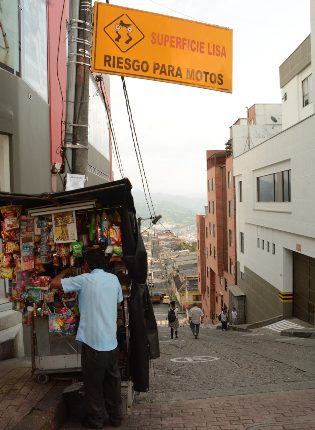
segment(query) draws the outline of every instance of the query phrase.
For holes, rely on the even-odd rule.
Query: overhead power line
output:
[[[149,212],[151,217],[156,217],[156,214],[151,195],[146,174],[139,145],[136,131],[131,109],[125,80],[123,76],[121,77],[126,104],[127,111],[128,115],[132,138],[136,155],[137,160],[140,174],[144,193],[145,198]],[[150,199],[150,204],[148,203]]]
[[[118,144],[116,137],[115,131],[111,114],[109,103],[103,88],[103,77],[101,76],[97,76],[97,79],[100,83],[99,87],[101,91],[103,98],[107,115],[109,128],[112,137],[112,141],[114,146],[114,154],[116,163],[122,178],[124,178],[124,172],[122,162],[120,155]]]

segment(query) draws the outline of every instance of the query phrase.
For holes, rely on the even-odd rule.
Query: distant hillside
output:
[[[196,197],[190,197],[174,195],[170,195],[161,193],[152,193],[151,195],[156,214],[162,216],[161,222],[164,224],[173,224],[185,226],[188,225],[195,225],[195,217],[197,213],[203,213],[204,211],[205,199]],[[136,209],[138,217],[146,218],[150,216],[143,192],[139,191],[132,191],[133,195]]]

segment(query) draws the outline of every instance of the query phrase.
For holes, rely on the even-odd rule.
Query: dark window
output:
[[[232,215],[231,216],[232,212],[232,203],[231,199],[228,203],[228,216],[231,217]]]
[[[240,274],[241,279],[244,279],[245,277],[244,272],[241,271]]]
[[[262,240],[262,250],[264,250],[264,240]]]
[[[212,177],[211,181],[212,191],[214,190],[214,180]]]
[[[287,170],[272,174],[263,176],[257,178],[257,202],[291,202],[291,170]]]
[[[257,247],[260,248],[260,240],[261,239],[257,238]]]
[[[208,227],[206,227],[206,239],[208,236]],[[199,248],[199,239],[198,241],[198,250]]]
[[[209,193],[210,190],[210,181],[208,178],[207,183],[207,189]]]
[[[271,242],[267,241],[267,252],[270,252],[270,243]]]
[[[302,102],[303,108],[312,102],[312,79],[312,75],[310,75],[302,81],[302,97],[303,97]]]
[[[257,194],[258,192],[257,199],[258,201],[267,202],[274,202],[274,175],[272,174],[268,175],[257,178]]]
[[[214,215],[215,211],[215,203],[216,202],[212,201],[212,212]]]
[[[272,254],[275,254],[275,245],[276,244],[272,243]]]
[[[213,256],[215,260],[216,257],[216,248],[214,246]]]
[[[240,232],[240,252],[244,253],[244,233],[242,232]]]
[[[290,202],[291,200],[290,186],[291,182],[291,170],[287,170],[283,172],[283,201],[286,202]]]
[[[212,245],[210,243],[209,251],[211,257],[212,255]]]
[[[232,230],[229,229],[229,246],[232,246]]]
[[[208,203],[208,213],[210,213],[211,208],[210,201]]]
[[[213,224],[213,237],[215,237],[215,224]]]
[[[227,291],[228,286],[227,283],[227,279],[224,279],[225,292],[226,291]]]
[[[239,181],[239,201],[242,202],[242,181]]]

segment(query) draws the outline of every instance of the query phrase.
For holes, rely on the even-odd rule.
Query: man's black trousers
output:
[[[111,351],[97,351],[83,343],[81,353],[82,369],[86,400],[86,410],[87,414],[86,419],[89,423],[97,425],[102,424],[107,416],[105,407],[111,421],[117,422],[121,421],[122,417],[121,406],[121,379],[118,364],[118,348]]]

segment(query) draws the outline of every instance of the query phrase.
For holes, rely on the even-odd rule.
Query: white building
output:
[[[269,139],[252,146],[246,145],[246,139],[233,140],[233,168],[235,177],[236,197],[236,228],[238,271],[238,284],[246,295],[247,323],[255,322],[280,317],[295,316],[309,323],[314,323],[315,305],[315,140],[315,120],[312,87],[314,89],[315,65],[315,5],[311,1],[311,23],[312,33],[292,54],[280,67],[280,83],[282,94],[282,131]]]

